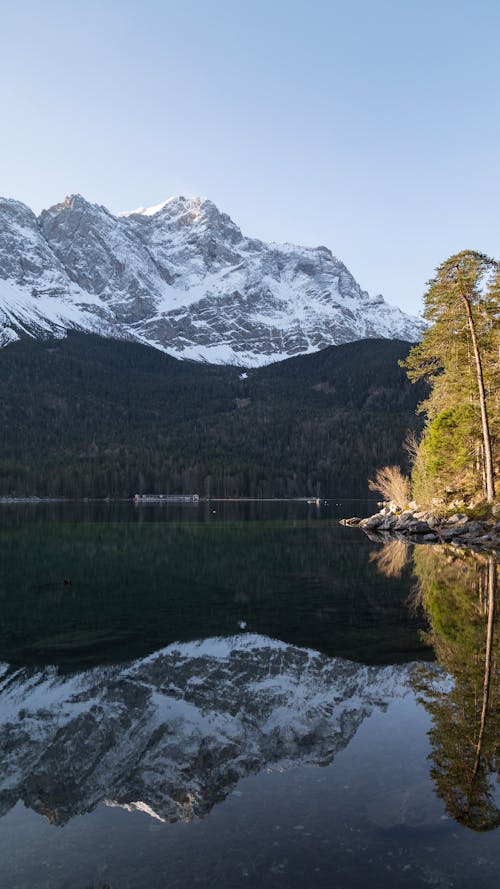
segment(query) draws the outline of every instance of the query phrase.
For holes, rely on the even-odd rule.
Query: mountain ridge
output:
[[[115,215],[106,208],[75,193],[36,216],[25,203],[0,197],[0,346],[23,336],[63,336],[72,329],[141,342],[178,357],[247,366],[257,366],[341,343],[369,337],[399,338],[411,341],[419,339],[424,323],[362,290],[344,264],[326,246],[310,247],[265,242],[245,236],[231,218],[208,199],[175,196],[157,205]]]

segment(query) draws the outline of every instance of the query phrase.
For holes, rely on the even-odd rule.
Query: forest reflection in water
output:
[[[422,603],[429,618],[430,629],[422,634],[435,653],[436,660],[451,681],[444,681],[434,668],[421,664],[412,674],[412,684],[420,701],[431,715],[433,724],[429,733],[432,749],[430,756],[432,778],[449,815],[463,825],[477,831],[487,831],[500,826],[500,805],[498,785],[500,781],[500,653],[497,598],[499,566],[495,555],[454,549],[450,546],[416,546],[410,549],[404,541],[391,540],[371,555],[378,571],[388,577],[398,577],[411,560],[415,579],[409,600],[410,607]]]
[[[397,540],[381,544],[325,518],[308,521],[176,522],[24,522],[2,528],[0,671],[0,884],[22,889],[110,884],[121,889],[177,887],[214,886],[246,885],[245,867],[256,885],[302,889],[314,874],[315,886],[331,888],[332,876],[345,887],[495,887],[499,846],[499,709],[498,568],[494,557],[443,546],[410,545]]]

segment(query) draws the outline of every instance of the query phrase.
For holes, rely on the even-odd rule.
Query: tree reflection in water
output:
[[[413,550],[413,568],[417,583],[413,596],[426,610],[431,627],[424,639],[433,647],[438,663],[446,671],[447,677],[432,666],[420,664],[413,676],[413,685],[433,721],[429,736],[432,747],[430,756],[432,777],[438,794],[444,801],[447,813],[458,822],[476,831],[488,831],[500,825],[498,782],[500,778],[500,704],[498,610],[494,607],[498,582],[498,566],[495,556],[454,550],[450,547],[418,545]],[[392,541],[377,551],[373,558],[380,572],[394,578],[396,571],[402,572],[411,557],[411,550],[404,542]]]
[[[399,539],[395,539],[386,543],[380,548],[374,551],[370,555],[370,562],[375,564],[377,571],[388,578],[400,578],[409,561],[409,547],[407,543]]]

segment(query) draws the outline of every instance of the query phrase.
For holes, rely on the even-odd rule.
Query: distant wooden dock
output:
[[[186,495],[180,494],[135,494],[133,500],[136,505],[158,504],[177,503],[198,503],[200,499],[198,494],[190,494]]]

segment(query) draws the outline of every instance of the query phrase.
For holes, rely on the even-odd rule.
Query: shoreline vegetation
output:
[[[500,263],[475,251],[464,251],[451,257],[439,266],[424,297],[424,316],[430,324],[421,340],[401,363],[412,382],[425,381],[429,387],[429,394],[416,410],[426,418],[421,438],[410,432],[404,445],[411,462],[411,476],[405,476],[399,466],[383,466],[369,482],[370,490],[380,492],[384,499],[379,512],[367,519],[352,518],[343,520],[344,525],[357,525],[367,532],[400,536],[421,543],[447,542],[476,548],[500,550],[499,442],[500,435]]]

